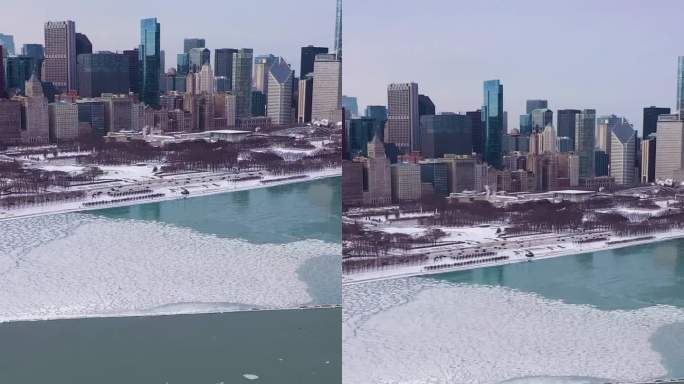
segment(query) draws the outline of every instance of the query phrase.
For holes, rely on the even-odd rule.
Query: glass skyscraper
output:
[[[159,107],[159,91],[160,69],[160,25],[155,17],[141,20],[141,39],[139,51],[140,89],[140,100],[146,104],[153,107]]]
[[[496,168],[501,168],[502,162],[503,119],[503,86],[499,80],[490,80],[484,82],[484,102],[482,110],[482,120],[484,131],[484,160],[490,165]]]
[[[596,111],[592,109],[586,109],[576,116],[576,144],[575,151],[579,157],[580,163],[579,178],[592,178],[595,173],[595,141]]]

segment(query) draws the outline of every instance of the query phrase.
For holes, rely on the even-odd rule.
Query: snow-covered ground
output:
[[[277,309],[298,307],[313,302],[306,283],[299,278],[297,271],[307,260],[324,255],[335,255],[341,252],[340,245],[316,240],[306,240],[283,244],[254,244],[243,240],[222,238],[156,222],[104,218],[80,214],[68,214],[34,217],[0,222],[0,321],[176,313],[224,311],[256,307]]]
[[[169,185],[161,186],[155,185],[159,180],[153,180],[153,164],[143,166],[107,166],[99,167],[106,173],[101,177],[108,179],[124,179],[128,186],[138,185],[151,188],[151,193],[164,193],[163,197],[152,198],[90,207],[85,207],[82,203],[90,201],[107,200],[107,196],[102,196],[95,198],[88,198],[82,201],[70,201],[16,208],[8,210],[0,210],[0,220],[49,214],[73,212],[161,201],[195,197],[223,193],[248,190],[287,184],[310,181],[324,178],[341,176],[341,168],[331,168],[318,171],[307,172],[305,178],[284,180],[263,183],[259,180],[247,180],[239,181],[219,180],[207,181],[196,180],[189,184]],[[278,179],[281,176],[266,176],[263,180]],[[182,187],[191,192],[188,196],[182,194]],[[73,170],[75,166],[58,166],[62,168]],[[211,173],[206,172],[202,174],[211,177]]]
[[[662,326],[684,321],[684,309],[666,306],[658,306],[629,311],[603,311],[590,306],[569,304],[506,288],[457,284],[422,278],[406,278],[344,286],[343,349],[345,384],[493,384],[515,379],[524,384],[531,377],[541,377],[535,383],[581,383],[615,381],[634,381],[659,378],[667,374],[660,355],[652,349],[649,338]]]

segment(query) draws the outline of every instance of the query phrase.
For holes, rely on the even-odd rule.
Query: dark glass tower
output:
[[[571,109],[557,110],[557,137],[566,137],[570,138],[570,146],[569,151],[575,151],[576,129],[576,123],[577,115],[581,113],[581,110]]]
[[[92,44],[88,37],[84,34],[80,33],[76,33],[75,35],[76,51],[76,55],[85,54],[89,54],[93,53],[93,49]]]
[[[78,56],[79,95],[83,97],[100,97],[102,93],[127,94],[130,88],[129,83],[129,63],[127,55],[107,52],[100,52],[95,54],[82,54]]]
[[[137,48],[130,50],[124,50],[123,53],[128,59],[129,71],[129,85],[130,91],[136,94],[140,94],[140,82],[139,78],[140,74],[139,65],[139,51]]]
[[[419,116],[430,115],[435,115],[436,109],[434,104],[430,97],[426,95],[419,94],[418,103],[419,112]]]
[[[155,108],[159,107],[160,54],[160,25],[155,17],[141,20],[141,40],[139,48],[140,92],[140,100],[146,104]]]
[[[471,127],[471,131],[472,137],[471,137],[473,149],[472,152],[479,155],[483,155],[484,141],[484,137],[482,117],[482,110],[472,111],[466,112],[466,116],[469,121]]]
[[[484,138],[484,161],[495,168],[500,169],[502,165],[503,116],[503,86],[499,80],[490,80],[484,82],[484,101],[482,111],[482,119]]]
[[[642,136],[645,140],[651,134],[656,133],[657,129],[657,121],[659,115],[667,114],[671,114],[671,109],[664,107],[658,107],[652,106],[643,109],[643,134]]]
[[[312,74],[314,71],[314,63],[316,55],[321,54],[328,54],[328,47],[317,47],[310,45],[301,49],[300,77],[301,78],[305,78],[307,74]]]
[[[233,54],[237,53],[237,49],[225,48],[215,49],[214,54],[214,75],[217,77],[226,77],[228,81],[227,89],[232,90],[233,62]]]
[[[454,114],[442,114],[440,115],[429,115],[421,116],[420,124],[421,136],[421,154],[426,158],[441,158],[446,154],[469,155],[473,153],[471,125],[466,115]]]

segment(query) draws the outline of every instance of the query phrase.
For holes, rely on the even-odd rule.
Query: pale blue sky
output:
[[[332,47],[334,42],[335,0],[298,0],[294,1],[274,0],[247,1],[223,0],[180,1],[172,0],[116,0],[112,1],[76,0],[22,0],[3,7],[0,33],[13,34],[18,51],[24,43],[43,42],[43,23],[48,20],[75,20],[77,31],[87,34],[96,50],[123,50],[135,47],[139,42],[139,19],[156,16],[161,24],[161,46],[166,52],[166,67],[175,66],[176,53],[182,52],[184,37],[204,37],[209,48],[254,48],[256,54],[272,53],[283,57],[299,72],[300,47],[311,44]]]
[[[509,128],[518,127],[518,115],[523,113],[526,99],[547,98],[550,108],[596,108],[598,113],[624,115],[640,129],[643,106],[653,105],[674,107],[676,91],[676,63],[678,55],[684,55],[684,25],[681,20],[684,9],[684,0],[572,0],[558,1],[526,0],[394,0],[345,0],[345,94],[358,96],[361,110],[367,104],[385,104],[387,83],[417,81],[421,93],[429,94],[440,111],[463,111],[476,109],[482,104],[482,80],[500,78],[504,85],[504,105],[509,114]]]

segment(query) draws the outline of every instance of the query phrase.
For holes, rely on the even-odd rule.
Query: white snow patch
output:
[[[254,244],[242,240],[222,238],[161,223],[131,220],[99,218],[80,214],[73,214],[0,222],[0,317],[0,321],[26,320],[148,313],[166,313],[170,311],[197,312],[212,308],[230,309],[234,307],[285,308],[297,307],[312,302],[305,283],[298,278],[297,269],[308,259],[327,254],[340,254],[340,245],[316,240],[306,240],[283,244]]]
[[[555,377],[557,383],[565,377],[606,378],[613,380],[634,381],[658,378],[667,374],[659,354],[652,350],[649,340],[659,327],[684,320],[684,309],[665,306],[657,306],[631,311],[603,311],[590,306],[569,304],[506,288],[455,284],[420,278],[371,282],[344,287],[343,343],[344,359],[343,373],[346,384],[367,383],[387,384],[450,383],[494,384],[506,380],[539,377]]]

